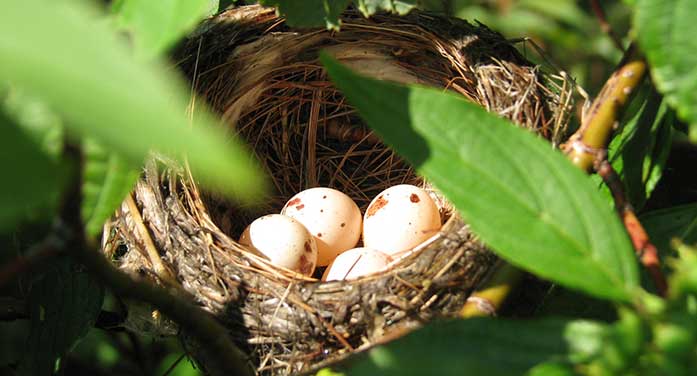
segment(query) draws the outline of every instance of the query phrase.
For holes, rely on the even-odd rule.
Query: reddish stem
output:
[[[604,156],[596,164],[595,168],[598,175],[602,177],[604,181],[610,190],[614,199],[616,209],[632,241],[633,245],[642,265],[649,273],[659,295],[665,297],[667,292],[667,281],[661,269],[657,248],[651,242],[648,235],[638,219],[631,205],[626,198],[621,180],[612,166]]]

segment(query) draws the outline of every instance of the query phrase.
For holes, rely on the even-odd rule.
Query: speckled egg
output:
[[[375,197],[368,207],[363,220],[363,240],[365,247],[372,248],[392,256],[411,249],[437,233],[441,227],[441,223],[439,209],[427,192],[413,185],[396,185],[385,190]]]
[[[362,220],[360,210],[356,204],[349,196],[335,189],[320,187],[305,190],[292,197],[285,205],[281,213],[295,219],[304,225],[314,237],[318,248],[317,266],[326,266],[341,253],[351,248],[355,247],[360,238]]]
[[[382,252],[369,248],[361,247],[348,250],[340,254],[329,266],[325,271],[322,280],[326,281],[355,279],[364,276],[384,271],[391,260],[390,256]]]
[[[317,257],[317,246],[313,237],[305,227],[295,219],[280,214],[271,214],[259,218],[252,222],[244,231],[239,240],[240,244],[251,247],[269,258],[272,264],[286,268],[311,277],[315,269]]]

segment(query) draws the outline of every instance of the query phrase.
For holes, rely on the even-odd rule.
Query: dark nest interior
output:
[[[273,181],[274,192],[263,205],[252,208],[238,206],[198,187],[185,167],[160,157],[148,162],[134,191],[105,227],[104,252],[121,269],[137,277],[175,283],[221,320],[239,345],[248,352],[259,373],[282,374],[300,371],[365,348],[380,340],[410,330],[435,318],[456,316],[470,292],[495,261],[495,257],[468,231],[468,227],[433,189],[446,222],[439,234],[420,246],[386,272],[355,280],[324,283],[277,267],[235,242],[244,227],[261,214],[278,213],[286,200],[303,189],[318,186],[335,187],[352,197],[362,210],[380,191],[395,184],[410,183],[430,189],[428,184],[367,128],[339,91],[334,88],[317,58],[322,49],[352,69],[372,77],[404,83],[414,83],[450,90],[542,136],[556,146],[563,138],[571,102],[571,84],[527,62],[502,36],[483,26],[414,11],[408,16],[379,15],[368,19],[349,9],[344,15],[340,33],[319,29],[293,30],[270,8],[247,6],[230,9],[206,21],[177,51],[178,66],[188,76],[197,95],[221,115],[230,133],[246,140]],[[178,335],[176,326],[143,306],[131,305],[127,324],[133,329],[163,335]]]

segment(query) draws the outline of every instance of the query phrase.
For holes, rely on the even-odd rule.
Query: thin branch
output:
[[[244,353],[232,343],[226,329],[209,314],[193,304],[190,298],[182,298],[180,290],[174,289],[170,291],[158,287],[152,283],[135,280],[114,268],[103,256],[96,251],[85,247],[75,247],[74,255],[87,266],[90,271],[116,294],[125,297],[151,304],[177,323],[200,342],[211,354],[211,360],[215,362],[208,370],[215,374],[224,375],[251,375],[252,371]]]
[[[576,131],[562,147],[562,149],[576,166],[587,172],[591,172],[598,155],[606,149],[611,137],[613,130],[617,127],[622,111],[646,76],[646,62],[639,56],[635,46],[631,45],[627,51],[619,67],[608,80],[584,117],[581,127]]]
[[[600,26],[602,31],[607,34],[612,41],[615,46],[619,51],[623,52],[625,51],[620,38],[615,34],[613,29],[607,20],[605,13],[599,1],[597,0],[590,0],[590,4],[593,11]]]
[[[514,286],[518,284],[524,275],[523,271],[510,265],[510,264],[500,261],[495,267],[490,276],[486,279],[485,283],[470,295],[460,312],[461,317],[466,318],[484,316],[495,316]]]
[[[1,287],[14,280],[19,276],[28,272],[39,268],[49,261],[63,253],[61,250],[53,248],[44,248],[39,245],[36,250],[31,252],[26,255],[22,255],[17,257],[13,260],[3,265],[0,269],[0,287]]]
[[[636,216],[632,206],[627,200],[621,180],[612,166],[605,157],[596,162],[596,173],[601,176],[611,192],[615,203],[615,207],[627,230],[641,263],[649,273],[659,295],[665,297],[667,292],[667,281],[661,269],[657,248],[650,241],[648,235]]]
[[[183,353],[180,357],[179,356],[168,369],[164,372],[162,376],[168,376],[183,359],[185,358],[186,354],[187,353]]]

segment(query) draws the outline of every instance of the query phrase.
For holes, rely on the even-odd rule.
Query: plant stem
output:
[[[667,281],[661,270],[660,262],[657,249],[651,242],[645,230],[637,218],[632,206],[626,198],[623,185],[621,180],[612,166],[605,158],[601,158],[596,164],[595,169],[598,175],[602,177],[605,183],[611,191],[615,203],[615,207],[624,224],[642,264],[650,274],[656,289],[660,296],[665,297],[667,292]]]
[[[495,266],[493,271],[489,277],[479,289],[472,293],[463,307],[460,312],[461,317],[466,318],[484,316],[494,316],[510,293],[514,286],[518,284],[524,275],[523,271],[502,261]]]
[[[252,375],[251,369],[244,353],[232,343],[226,329],[209,314],[193,304],[190,299],[182,297],[178,290],[170,291],[161,288],[149,282],[138,281],[119,271],[100,254],[96,250],[85,247],[75,247],[73,254],[88,267],[89,271],[116,294],[120,296],[149,303],[173,320],[194,337],[212,354],[211,359],[217,361],[207,369],[213,374],[226,375]]]
[[[614,32],[611,26],[607,20],[602,6],[598,0],[590,0],[590,4],[593,11],[603,32],[606,33],[613,43],[618,50],[624,52],[624,48],[620,39]]]
[[[609,78],[585,115],[581,126],[561,148],[576,166],[587,172],[591,172],[598,154],[603,152],[611,139],[612,132],[618,125],[622,111],[638,87],[644,79],[646,74],[646,63],[639,55],[635,45],[630,45],[619,67]]]

